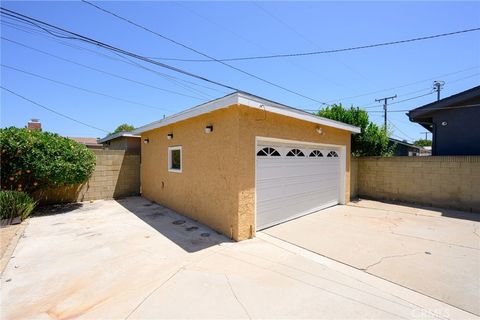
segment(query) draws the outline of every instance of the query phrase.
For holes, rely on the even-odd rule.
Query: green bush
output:
[[[89,178],[95,167],[95,154],[83,145],[54,133],[38,131],[33,131],[23,128],[9,127],[11,128],[0,129],[1,163],[1,185],[4,190],[15,190],[30,193],[36,190],[65,185],[83,183]]]
[[[395,149],[395,145],[389,145],[389,136],[385,128],[379,126],[370,121],[367,111],[352,107],[349,108],[343,107],[342,104],[334,104],[317,112],[317,115],[323,117],[349,124],[359,127],[361,130],[361,134],[352,134],[351,145],[351,153],[355,156],[392,156]]]
[[[20,217],[23,220],[27,218],[32,212],[35,207],[37,202],[35,201],[27,194],[23,192],[13,191],[0,191],[0,219],[12,219],[16,217]]]

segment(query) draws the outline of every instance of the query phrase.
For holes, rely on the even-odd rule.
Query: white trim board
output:
[[[191,108],[165,118],[140,127],[134,130],[132,134],[139,134],[168,125],[217,110],[227,108],[234,105],[244,105],[255,109],[259,109],[293,118],[331,127],[356,133],[360,133],[360,128],[351,125],[336,121],[316,116],[307,112],[274,102],[266,99],[242,92],[236,92],[223,97]]]

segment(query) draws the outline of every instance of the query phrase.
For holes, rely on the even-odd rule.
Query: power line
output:
[[[6,21],[0,21],[9,27],[25,32],[32,35],[44,37],[48,39],[69,47],[90,52],[108,59],[122,62],[137,68],[141,68],[147,71],[152,71],[157,75],[183,88],[196,94],[199,94],[210,98],[214,97],[199,90],[180,82],[184,82],[207,89],[216,91],[225,94],[226,92],[215,88],[203,85],[157,71],[133,62],[124,60],[126,57],[120,56],[122,59],[117,58],[119,57],[113,57],[103,53],[80,46],[75,45],[64,42],[56,38],[43,33],[36,29],[31,29],[26,26],[22,26],[16,25]]]
[[[211,19],[204,15],[199,13],[181,2],[174,2],[174,4],[180,7],[194,15],[202,19],[219,28],[224,32],[228,32],[238,38],[249,44],[259,48],[264,52],[272,53],[269,49],[262,45],[255,42],[236,32],[227,26],[221,24],[216,21]],[[289,64],[298,69],[313,75],[313,76],[317,77],[323,81],[327,81],[337,86],[341,87],[348,88],[344,83],[338,82],[326,77],[324,75],[317,72],[311,68],[306,67],[291,60],[284,60]],[[250,3],[255,4],[254,1]]]
[[[357,95],[346,97],[341,98],[327,101],[329,103],[337,101],[339,101],[361,97],[375,94],[387,91],[399,89],[410,86],[415,85],[419,83],[432,81],[433,80],[441,77],[445,77],[449,76],[479,68],[479,66],[475,66],[449,73],[444,74],[433,77],[426,79],[420,80],[413,82],[401,85],[394,87],[387,88],[374,91]]]
[[[214,61],[226,66],[232,69],[242,73],[258,80],[271,85],[278,88],[309,100],[317,102],[321,104],[325,104],[325,103],[314,98],[310,97],[277,84],[234,66],[224,62],[200,51],[159,33],[135,22],[129,19],[123,17],[115,13],[101,7],[86,0],[81,1],[95,8],[126,22],[135,26],[175,44],[205,57],[209,59],[209,61]]]
[[[398,97],[396,96],[398,95],[393,95],[395,96],[386,97],[378,99],[376,99],[374,100],[378,102],[383,101],[384,103],[383,107],[384,111],[384,127],[385,133],[387,130],[387,114],[388,100],[392,100]]]
[[[402,134],[409,139],[409,140],[414,141],[414,139],[404,132],[398,127],[390,120],[387,121]]]
[[[271,18],[273,19],[282,25],[302,39],[318,50],[323,50],[323,48],[320,48],[317,43],[314,42],[301,33],[296,29],[292,26],[283,20],[281,19],[263,6],[262,6],[257,2],[250,2],[250,4],[251,4],[262,11]],[[359,75],[370,82],[373,82],[357,70],[348,65],[342,61],[338,59],[337,60],[337,61],[355,73]],[[291,59],[287,60],[288,61]]]
[[[38,74],[23,70],[18,68],[3,64],[0,64],[2,67],[32,76],[45,80],[58,84],[72,88],[82,91],[110,98],[116,100],[124,102],[149,108],[159,110],[170,111],[170,110],[149,105],[121,98],[100,92],[84,88],[64,82],[46,77]]]
[[[449,107],[428,108],[422,109],[424,111],[434,111],[439,110],[458,109],[462,109],[466,108],[479,107],[480,105],[480,104],[472,104],[468,105],[461,105]],[[400,110],[390,110],[387,112],[408,112],[412,110],[413,109],[404,109]],[[377,113],[382,112],[383,114],[383,111],[366,111],[369,113]]]
[[[440,93],[444,86],[445,82],[443,81],[434,81],[433,86],[433,90],[437,92],[437,101],[441,100],[440,99]]]
[[[239,89],[207,78],[181,69],[167,64],[156,61],[140,55],[105,43],[79,34],[51,24],[16,12],[2,7],[2,14],[15,18],[33,25],[56,37],[67,39],[82,41],[105,49],[110,51],[119,53],[146,62],[195,78],[229,89],[235,91],[243,91]],[[70,36],[65,36],[51,31],[49,28],[65,33]]]
[[[65,118],[91,128],[107,133],[109,133],[109,131],[99,128],[81,121],[52,109],[32,100],[26,97],[7,88],[3,86],[0,86],[0,88],[16,96],[33,104],[39,107],[49,111],[58,115]]]
[[[293,57],[308,56],[324,54],[328,54],[351,51],[385,46],[396,45],[406,43],[428,40],[437,38],[450,36],[472,32],[479,31],[480,27],[474,28],[426,36],[402,40],[392,41],[366,45],[351,47],[319,51],[305,52],[289,53],[285,54],[265,55],[229,58],[214,60],[223,62],[228,61],[239,61],[250,60],[267,59],[282,58]],[[169,61],[198,62],[210,62],[213,60],[201,59],[191,59],[169,58],[158,57],[154,59]],[[81,0],[85,2],[87,0]]]
[[[428,95],[432,94],[432,92],[430,88],[428,88],[426,89],[417,90],[407,93],[400,95],[403,96],[401,97],[406,96],[416,93],[421,92],[423,92],[427,90],[430,92],[421,95],[417,95],[417,96],[402,100],[395,102],[390,103],[393,104],[401,103],[401,102],[415,99]],[[378,108],[383,106],[377,104],[379,103],[376,100],[375,102],[368,105],[359,106],[361,107],[359,108],[367,109]]]
[[[205,101],[205,99],[185,94],[171,90],[158,87],[147,83],[132,79],[116,74],[96,68],[77,62],[58,56],[36,48],[27,45],[1,36],[1,39],[29,49],[55,58],[63,61],[83,67],[100,73],[106,74],[110,76],[124,80],[141,85],[159,90],[165,92],[182,96],[199,100]]]
[[[398,101],[391,103],[392,104],[396,104],[415,99],[433,94],[435,90],[433,92],[431,88],[426,88],[428,89],[423,89],[403,94],[401,95],[403,96],[427,90],[429,90],[429,93],[427,93],[410,98]],[[461,78],[450,81],[449,80],[449,84],[455,83],[460,81],[474,77],[479,75],[480,73],[475,73]],[[367,109],[375,108],[382,107],[378,105],[374,106],[371,106],[377,103],[376,102],[368,105],[363,105],[362,108]]]

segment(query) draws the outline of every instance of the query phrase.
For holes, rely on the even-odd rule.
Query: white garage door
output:
[[[258,142],[256,153],[256,221],[257,230],[265,228],[339,203],[341,184],[340,178],[341,166],[340,152],[339,148],[287,143]]]

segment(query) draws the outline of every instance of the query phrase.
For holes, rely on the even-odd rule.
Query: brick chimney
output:
[[[32,119],[28,122],[27,126],[27,129],[32,130],[41,130],[41,121],[40,123],[39,119]]]

